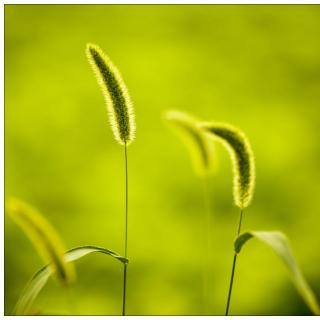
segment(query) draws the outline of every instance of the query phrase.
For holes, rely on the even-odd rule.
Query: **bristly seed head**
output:
[[[245,134],[238,129],[228,124],[220,123],[203,123],[199,125],[214,138],[223,143],[227,148],[232,158],[234,175],[234,200],[237,207],[244,208],[249,205],[253,195],[255,179],[255,173],[254,158],[250,143]]]
[[[133,141],[135,136],[135,120],[133,106],[128,91],[119,71],[104,52],[96,45],[87,43],[86,54],[96,76],[104,96],[109,114],[109,119],[115,138],[120,144],[127,145]]]
[[[7,210],[11,217],[22,229],[30,239],[46,262],[52,267],[62,284],[67,284],[73,281],[75,274],[74,266],[66,261],[64,254],[65,251],[63,242],[58,234],[48,221],[35,209],[21,200],[14,198],[10,198],[6,204]]]
[[[200,176],[204,176],[212,172],[215,168],[216,162],[213,155],[214,153],[214,148],[213,144],[203,131],[199,128],[198,124],[198,120],[186,113],[180,111],[170,110],[165,113],[165,119],[171,123],[177,128],[179,129],[178,133],[182,133],[180,135],[183,140],[189,148],[193,163],[196,173]]]

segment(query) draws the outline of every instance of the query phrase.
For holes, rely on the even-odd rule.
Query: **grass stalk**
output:
[[[229,309],[231,298],[233,285],[234,279],[235,270],[236,268],[237,254],[235,251],[233,259],[232,270],[231,275],[227,301],[226,311],[225,315],[228,316],[229,314]],[[239,237],[241,230],[242,218],[243,214],[243,210],[241,207],[240,211],[240,215],[238,227],[237,233],[237,237]]]
[[[128,179],[127,156],[127,146],[135,139],[135,116],[132,103],[126,86],[119,71],[106,54],[96,45],[88,43],[86,52],[89,62],[93,69],[103,93],[109,114],[110,124],[115,138],[117,142],[124,146],[125,162],[125,233],[124,238],[125,259],[127,260],[128,216]],[[123,298],[122,315],[124,316],[126,312],[126,294],[127,272],[127,261],[124,263],[123,284]]]
[[[125,238],[124,242],[125,248],[125,257],[127,260],[127,252],[128,232],[128,170],[127,149],[127,144],[126,141],[124,145],[125,155]],[[126,310],[126,293],[127,273],[127,263],[124,264],[123,283],[123,299],[122,316],[125,316]]]

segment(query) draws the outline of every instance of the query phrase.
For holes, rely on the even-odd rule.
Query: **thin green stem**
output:
[[[240,235],[242,222],[243,213],[243,209],[241,209],[240,212],[239,225],[238,223],[237,237]]]
[[[229,313],[229,308],[231,299],[233,284],[235,271],[237,258],[237,253],[234,253],[232,268],[230,283],[229,287],[227,303],[225,316],[226,315],[227,317]],[[237,236],[239,236],[241,231],[242,218],[243,214],[243,209],[241,209],[240,212],[240,217],[237,232]]]
[[[209,194],[208,177],[207,175],[203,177],[203,194],[205,214],[204,220],[204,225],[205,233],[204,231],[205,243],[205,254],[203,282],[203,288],[204,310],[204,314],[208,313],[209,309],[209,291],[210,283],[209,285],[210,279],[210,255],[211,249],[210,251],[211,241],[211,223],[212,225],[211,216],[211,206]]]
[[[123,301],[122,316],[125,316],[126,308],[126,288],[127,272],[127,265],[125,262],[124,266],[123,281]]]
[[[125,142],[125,148],[124,146],[125,152],[125,242],[124,240],[125,246],[125,258],[127,258],[127,250],[128,230],[128,172],[127,149],[127,145]],[[122,316],[125,316],[126,310],[126,292],[127,272],[127,264],[124,264],[123,283],[123,299]]]
[[[230,303],[231,299],[231,298],[233,283],[234,276],[236,264],[237,255],[235,252],[233,259],[232,270],[231,274],[231,278],[229,286],[228,298],[227,302],[226,311],[225,315],[228,316]]]

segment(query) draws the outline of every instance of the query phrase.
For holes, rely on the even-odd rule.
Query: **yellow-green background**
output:
[[[104,101],[84,54],[86,42],[98,43],[121,70],[134,102],[137,126],[136,139],[129,148],[129,224],[128,315],[189,315],[202,314],[201,283],[203,256],[203,208],[201,180],[194,174],[186,148],[161,118],[166,109],[183,109],[205,120],[227,121],[242,128],[250,138],[256,159],[256,189],[252,204],[245,212],[243,229],[282,230],[289,236],[295,254],[308,281],[320,300],[320,212],[319,208],[320,184],[320,104],[320,6],[279,6],[117,5],[5,5],[5,196],[15,195],[35,205],[60,232],[68,248],[86,244],[100,245],[123,254],[124,208],[124,149],[115,142],[108,123]],[[242,252],[238,261],[230,314],[261,315],[289,315],[310,314],[290,282],[284,268],[273,252],[262,244],[251,240]],[[232,176],[230,160],[224,149],[218,146],[219,172],[210,178],[210,193],[213,205],[212,252],[210,314],[224,314],[232,258],[232,250],[239,210],[232,205]],[[73,289],[76,312],[80,314],[117,314],[121,313],[122,271],[120,263],[111,258],[96,254],[77,262],[78,280]],[[10,314],[21,290],[32,275],[43,263],[26,237],[8,217],[5,221],[5,313]],[[65,314],[69,312],[63,290],[52,280],[35,302],[34,311],[46,314]]]

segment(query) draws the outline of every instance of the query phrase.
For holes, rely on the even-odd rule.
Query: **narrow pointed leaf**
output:
[[[66,284],[70,282],[74,279],[75,272],[72,264],[68,263],[67,262],[64,257],[65,247],[60,237],[56,231],[52,226],[38,211],[19,199],[11,198],[7,203],[7,209],[10,216],[21,228],[31,241],[43,259],[45,263],[50,263],[55,274],[62,284]]]
[[[98,252],[111,256],[123,263],[128,263],[128,259],[123,257],[116,253],[110,250],[106,249],[102,247],[92,246],[81,246],[83,247],[79,247],[72,249],[65,253],[65,259],[68,261],[72,261],[77,260],[91,253]]]
[[[46,266],[47,267],[44,267],[35,274],[27,285],[22,292],[18,301],[15,306],[14,312],[14,315],[28,315],[29,312],[32,304],[40,292],[47,282],[49,278],[52,273],[52,269],[50,267]]]
[[[195,172],[199,175],[202,176],[212,172],[215,167],[215,160],[213,156],[214,150],[212,141],[210,141],[204,133],[198,126],[198,120],[194,118],[186,113],[178,111],[167,111],[165,114],[165,118],[169,123],[173,125],[181,139],[185,144],[189,150]]]
[[[304,278],[295,259],[291,249],[287,238],[282,232],[276,231],[250,231],[242,234],[237,238],[234,244],[236,253],[239,253],[244,244],[250,239],[254,237],[267,245],[279,256],[286,267],[290,275],[292,281],[300,295],[313,313],[320,316],[320,307],[312,290]]]
[[[51,265],[47,265],[37,272],[32,278],[23,291],[16,305],[14,313],[18,315],[27,315],[29,311],[32,304],[38,295],[45,285],[52,274],[52,270]],[[113,257],[123,263],[128,263],[127,259],[110,250],[101,247],[91,246],[82,246],[70,250],[64,254],[65,260],[71,262],[79,259],[87,255],[95,252],[99,252]]]

